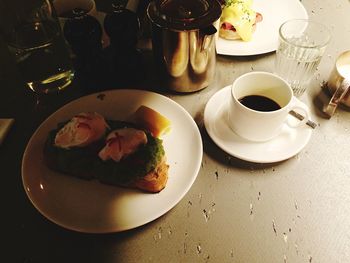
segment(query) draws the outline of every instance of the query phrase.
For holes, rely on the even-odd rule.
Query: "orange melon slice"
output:
[[[135,112],[132,117],[132,121],[141,126],[147,130],[155,137],[159,137],[169,132],[171,128],[171,124],[170,120],[158,112],[146,106],[142,105]]]

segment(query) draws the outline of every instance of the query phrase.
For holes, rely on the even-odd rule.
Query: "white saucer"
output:
[[[258,163],[271,163],[285,160],[299,153],[307,144],[311,137],[312,129],[306,125],[298,128],[291,128],[285,124],[281,133],[276,137],[266,142],[254,142],[244,139],[233,132],[228,125],[227,110],[228,102],[228,98],[230,98],[230,86],[227,86],[214,94],[209,100],[206,105],[204,113],[204,123],[207,131],[212,140],[223,150],[229,154],[243,160]],[[290,119],[295,117],[289,116]]]

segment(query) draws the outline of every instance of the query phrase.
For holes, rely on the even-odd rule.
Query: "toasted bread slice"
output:
[[[148,192],[152,192],[154,193],[159,192],[165,188],[168,178],[168,173],[169,165],[167,165],[164,159],[155,169],[151,171],[145,176],[135,181],[132,185],[133,186],[137,188]]]
[[[166,187],[169,166],[166,163],[166,158],[161,139],[154,137],[151,133],[147,132],[147,144],[139,146],[138,150],[117,162],[110,160],[104,161],[99,158],[98,154],[105,145],[105,138],[83,147],[60,148],[55,145],[54,140],[57,133],[60,129],[61,125],[56,129],[51,131],[46,141],[44,149],[44,161],[49,168],[64,174],[89,180],[96,179],[103,183],[111,185],[134,188],[153,193],[159,192]],[[121,128],[134,127],[134,124],[128,122],[107,120],[110,127],[114,129]]]

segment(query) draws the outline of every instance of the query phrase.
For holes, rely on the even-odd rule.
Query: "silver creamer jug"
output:
[[[330,118],[334,114],[336,109],[339,104],[342,104],[350,108],[350,51],[345,51],[339,55],[337,59],[334,67],[332,71],[326,84],[331,94],[331,98],[328,104],[324,105],[323,112],[327,114]]]
[[[170,89],[179,92],[193,92],[207,87],[213,79],[215,72],[216,55],[215,44],[215,34],[217,30],[214,25],[221,16],[221,5],[215,0],[155,0],[150,3],[147,9],[147,13],[152,25],[152,47],[155,59],[161,78],[166,86]]]

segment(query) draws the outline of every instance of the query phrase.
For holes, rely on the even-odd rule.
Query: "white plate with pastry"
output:
[[[252,9],[262,15],[263,19],[262,21],[257,23],[255,32],[253,32],[252,38],[250,41],[236,40],[227,40],[217,35],[216,49],[218,54],[234,56],[245,56],[262,54],[272,52],[277,49],[278,41],[278,31],[281,24],[287,20],[297,18],[308,18],[307,12],[302,4],[299,0],[253,0]]]
[[[25,150],[22,163],[22,179],[25,191],[31,202],[41,214],[53,222],[65,228],[79,232],[94,233],[105,233],[123,231],[143,225],[163,215],[176,205],[189,190],[196,178],[199,171],[202,158],[202,143],[200,133],[196,124],[187,111],[174,101],[157,93],[147,91],[126,89],[106,91],[80,98],[64,106],[54,113],[44,121],[32,136]],[[111,120],[124,120],[141,105],[150,107],[169,119],[171,123],[171,131],[161,137],[169,167],[168,180],[165,188],[158,193],[148,193],[137,189],[125,188],[103,184],[95,180],[86,180],[61,174],[50,169],[44,164],[43,148],[49,132],[57,127],[58,123],[63,122],[82,112],[96,112]]]

